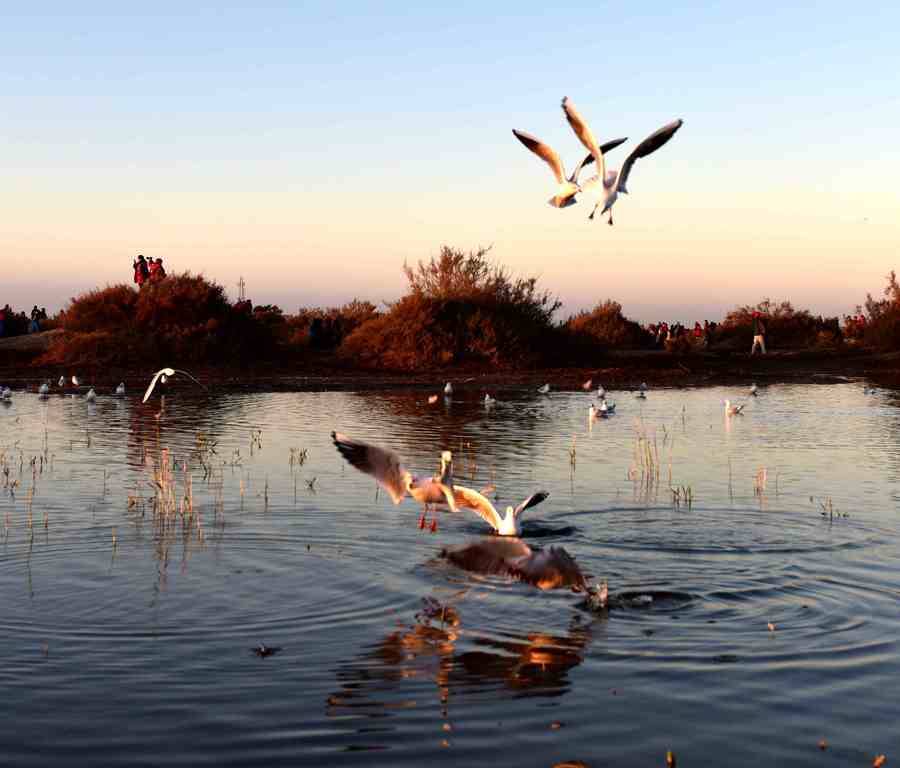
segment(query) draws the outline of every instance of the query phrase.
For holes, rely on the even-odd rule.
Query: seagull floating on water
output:
[[[592,389],[593,381],[592,379],[589,379],[582,384],[582,389],[585,391],[589,391]]]
[[[520,538],[510,537],[489,537],[463,545],[445,548],[441,553],[449,562],[464,570],[485,574],[510,576],[544,590],[567,587],[576,592],[591,592],[584,575],[573,558],[564,548],[553,546],[543,549],[532,549]]]
[[[548,164],[557,182],[558,186],[556,194],[548,200],[548,204],[557,208],[564,208],[576,203],[575,196],[581,189],[578,184],[578,176],[586,162],[579,164],[570,177],[566,178],[563,164],[555,150],[547,144],[527,133],[513,129],[513,133],[524,146]],[[606,143],[598,151],[606,153],[625,142],[627,138],[621,138]]]
[[[648,389],[646,382],[642,382],[638,389],[637,396],[639,398],[646,398],[646,393]]]
[[[540,387],[539,387],[537,391],[542,394],[549,394],[551,388],[550,387],[549,383],[545,383],[545,384]]]
[[[488,523],[499,536],[521,536],[520,516],[525,510],[543,502],[550,495],[545,491],[538,491],[520,503],[517,507],[507,506],[505,513],[502,517],[491,502],[483,495],[476,490],[454,484],[453,491],[455,502],[458,507],[472,510]]]
[[[0,388],[0,399],[7,401],[11,400],[12,390],[7,386],[3,386],[5,387]]]
[[[124,382],[120,382],[115,391],[115,395],[120,397],[125,395],[126,388]]]
[[[457,508],[452,486],[452,455],[450,451],[443,451],[441,455],[441,470],[440,475],[421,480],[404,468],[398,455],[391,450],[356,440],[342,433],[332,432],[332,440],[339,453],[355,468],[374,477],[381,487],[387,491],[396,505],[408,494],[423,506],[445,503],[455,512]]]
[[[448,397],[453,395],[453,388],[451,383],[449,381],[445,383],[444,390],[444,395]]]
[[[40,385],[38,389],[38,393],[41,398],[45,398],[45,397],[49,396],[50,386],[49,379]]]
[[[750,386],[749,394],[752,396],[758,396],[758,389],[757,385],[754,381]]]
[[[484,402],[485,407],[490,407],[496,404],[496,398],[492,397],[489,393],[485,393]]]
[[[680,118],[660,128],[645,139],[629,154],[620,171],[605,170],[604,150],[597,145],[592,132],[570,99],[566,97],[561,101],[566,118],[576,135],[589,152],[597,167],[597,174],[586,181],[581,187],[581,191],[589,191],[597,187],[600,197],[588,218],[593,219],[598,208],[603,205],[601,215],[609,211],[609,226],[613,224],[611,209],[620,192],[627,195],[628,191],[626,187],[631,170],[636,160],[646,156],[657,150],[670,140],[683,123]],[[586,157],[581,166],[589,164],[590,160]]]
[[[193,375],[186,371],[180,369],[164,368],[155,373],[142,399],[142,403],[146,403],[153,391],[158,380],[165,384],[168,378],[173,377],[176,373],[181,374],[186,376],[205,389],[207,389],[205,385],[198,381]]]
[[[606,390],[604,389],[603,385],[599,385],[598,388],[597,392],[597,396],[602,399],[604,399],[606,394]]]
[[[58,386],[61,388],[65,386],[65,377],[61,375],[58,381]]]
[[[85,396],[87,402],[91,403],[96,401],[96,393],[94,389],[90,388]]]
[[[601,407],[596,407],[595,405],[591,404],[588,410],[588,415],[589,421],[593,421],[597,419],[606,417],[609,409],[605,407],[605,403],[601,402]]]
[[[738,404],[731,404],[730,400],[726,399],[724,402],[725,408],[725,412],[726,416],[730,416],[739,415],[743,413],[744,404],[736,405]]]
[[[80,381],[76,374],[71,377],[72,384],[77,387],[81,386],[80,385]]]

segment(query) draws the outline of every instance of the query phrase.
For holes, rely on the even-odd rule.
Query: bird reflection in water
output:
[[[483,635],[464,626],[458,605],[444,604],[428,596],[411,624],[402,624],[365,653],[336,670],[340,689],[328,697],[326,711],[329,716],[344,717],[351,715],[368,718],[388,717],[392,711],[421,707],[431,702],[431,691],[436,690],[445,732],[449,732],[451,695],[464,696],[498,684],[516,695],[560,696],[568,691],[568,672],[583,661],[585,650],[592,637],[592,625],[579,614],[573,615],[566,634],[537,631],[523,634],[505,632]],[[434,689],[417,685],[425,682],[434,683]]]

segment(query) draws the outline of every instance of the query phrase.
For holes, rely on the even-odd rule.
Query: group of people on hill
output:
[[[0,337],[18,335],[26,332],[33,333],[41,330],[40,323],[48,319],[46,308],[39,308],[35,304],[30,313],[30,318],[23,312],[14,312],[8,303],[0,309]]]
[[[844,332],[846,337],[856,339],[860,338],[864,335],[867,325],[867,319],[864,314],[860,313],[854,315],[844,315]]]
[[[695,322],[693,329],[688,328],[679,322],[669,323],[665,321],[648,325],[646,329],[653,339],[657,346],[664,347],[682,340],[706,346],[717,327],[717,322],[704,320],[702,326],[699,320]]]
[[[158,257],[154,260],[151,256],[148,260],[143,255],[139,255],[133,263],[134,273],[133,281],[139,288],[149,282],[156,282],[166,277],[166,273],[163,264],[163,260]]]

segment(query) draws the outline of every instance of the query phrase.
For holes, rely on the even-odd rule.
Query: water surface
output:
[[[458,387],[453,399],[428,406],[428,392],[171,395],[144,405],[134,398],[51,396],[17,393],[0,410],[0,632],[0,738],[6,762],[17,765],[421,765],[427,760],[464,765],[539,766],[576,758],[592,765],[662,765],[668,748],[687,766],[864,765],[877,753],[900,754],[896,690],[899,585],[900,397],[890,390],[865,395],[861,384],[766,386],[754,400],[737,388],[651,391],[644,402],[625,392],[612,394],[618,413],[589,427],[584,393],[511,393],[487,411],[479,391]],[[503,506],[544,487],[551,497],[526,515],[525,539],[533,546],[563,545],[595,580],[607,579],[614,594],[653,597],[599,616],[581,608],[578,595],[460,572],[439,559],[440,549],[487,533],[472,513],[441,514],[436,534],[418,529],[419,508],[410,499],[396,507],[371,479],[346,466],[329,441],[331,429],[393,447],[414,471],[433,472],[442,449],[453,450],[458,482],[480,489],[492,482]],[[164,522],[154,508],[158,485],[174,485],[173,512]],[[724,398],[748,402],[744,416],[725,419]],[[264,659],[251,652],[259,643],[281,650]]]

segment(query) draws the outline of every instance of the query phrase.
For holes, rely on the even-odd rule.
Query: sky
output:
[[[361,298],[387,302],[404,293],[403,263],[436,256],[442,243],[467,250],[491,244],[493,259],[560,296],[567,314],[613,297],[637,320],[717,318],[732,307],[771,297],[824,314],[848,313],[870,293],[880,293],[900,254],[899,45],[900,7],[892,3],[487,3],[463,0],[447,5],[400,3],[267,3],[256,5],[103,2],[22,4],[4,10],[0,36],[0,264],[0,303],[60,309],[74,294],[109,283],[130,282],[135,255],[162,257],[168,270],[201,272],[235,294],[240,275],[254,303],[277,303],[287,311]],[[585,154],[559,109],[565,95],[574,101],[601,141],[627,135],[631,141],[610,154],[607,167],[618,167],[634,143],[677,116],[685,123],[669,144],[636,165],[615,210],[615,226],[588,220],[589,201],[560,211],[545,204],[556,186],[549,170],[511,135],[512,127],[531,132],[555,147],[569,168]]]

